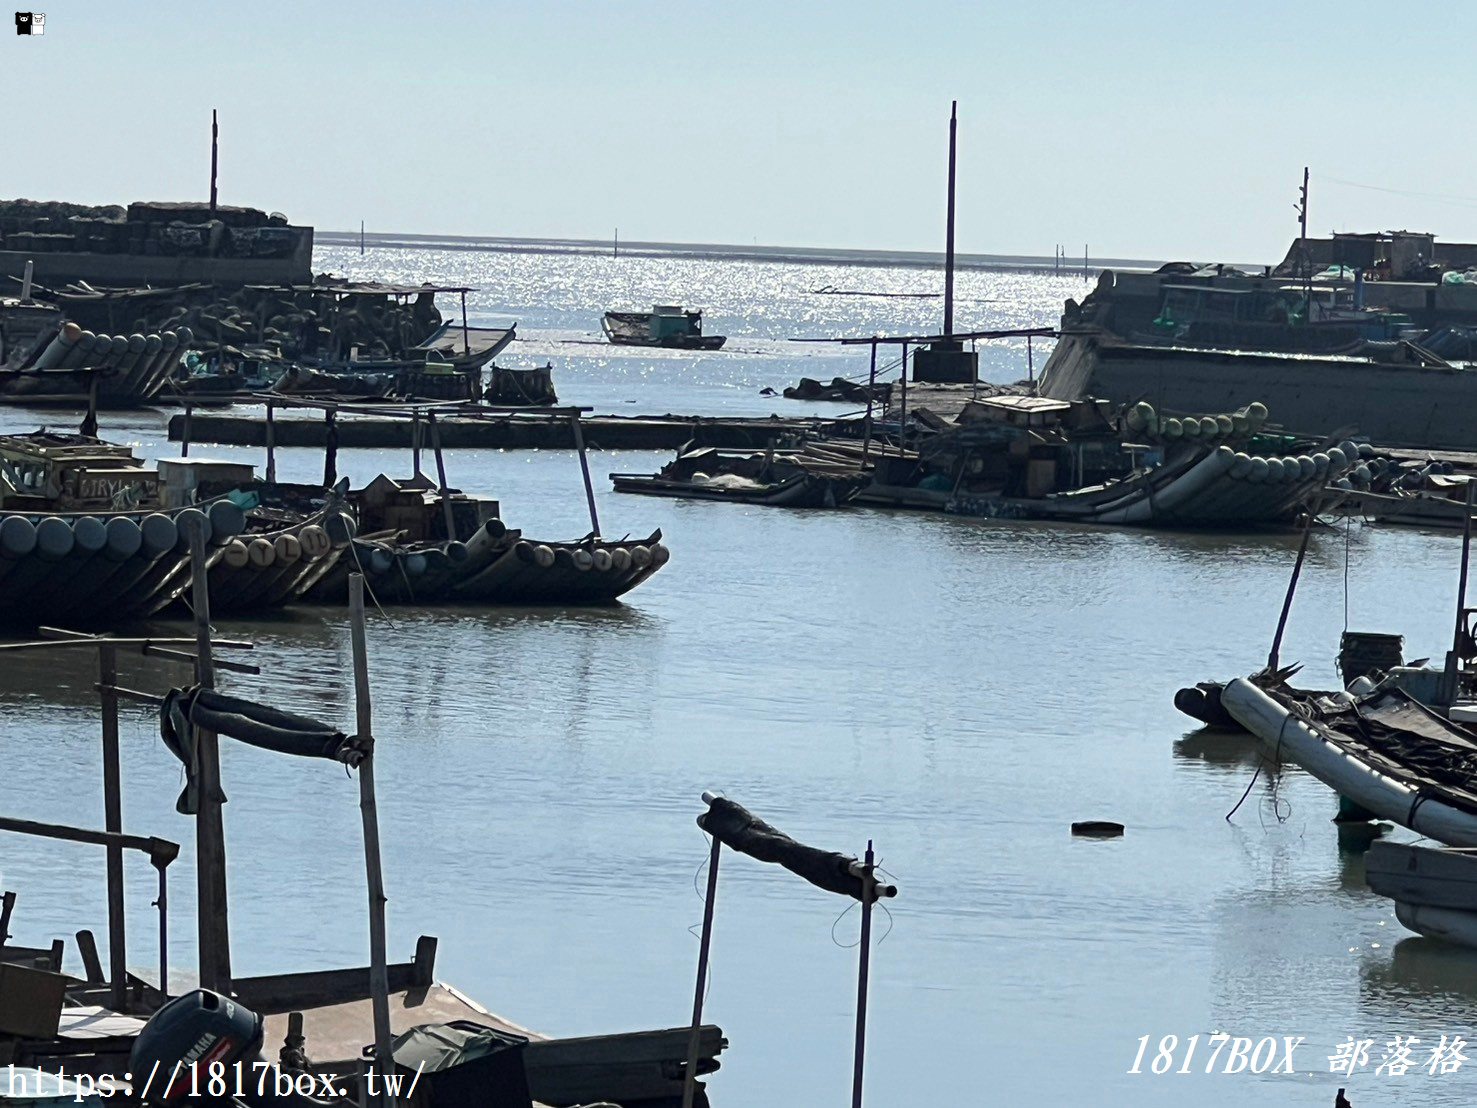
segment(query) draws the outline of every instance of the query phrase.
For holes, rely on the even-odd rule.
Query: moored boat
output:
[[[709,447],[685,451],[655,475],[610,474],[615,491],[657,496],[803,508],[835,508],[851,503],[871,479],[869,472],[855,465],[841,465],[808,454],[803,448],[749,452],[726,452]]]
[[[1396,916],[1402,925],[1421,935],[1477,948],[1477,850],[1460,847],[1433,847],[1417,844],[1380,841],[1373,843],[1364,855],[1366,879],[1371,890],[1394,901]]]
[[[702,312],[698,310],[689,311],[679,306],[655,305],[651,312],[629,312],[607,311],[602,318],[602,327],[609,341],[614,344],[648,346],[700,350],[719,350],[724,344],[727,337],[706,335],[702,331]]]

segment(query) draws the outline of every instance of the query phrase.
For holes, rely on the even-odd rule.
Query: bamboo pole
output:
[[[579,413],[575,411],[570,417],[572,433],[581,468],[593,535],[598,539],[601,533],[593,488]]]
[[[356,738],[367,751],[358,768],[368,895],[370,943],[370,979],[376,1061],[382,1078],[395,1070],[392,1049],[387,968],[385,904],[374,781],[374,749],[371,702],[368,678],[363,574],[350,575],[350,610],[356,710]],[[382,1103],[388,1108],[393,1108],[394,1097],[384,1089]]]
[[[105,831],[112,834],[122,834],[122,828],[118,696],[114,688],[117,678],[116,649],[110,645],[98,644],[98,660],[102,724],[102,754],[104,787]],[[114,1010],[121,1011],[124,1004],[127,979],[125,896],[122,846],[112,841],[106,849],[110,974],[110,1002]]]
[[[864,439],[861,465],[865,466],[868,460],[870,449],[872,430],[873,396],[876,380],[877,340],[873,339],[871,345],[871,359],[868,383],[868,394],[864,430]]]
[[[274,404],[269,400],[266,405],[265,439],[266,445],[266,463],[265,478],[268,483],[276,483]]]
[[[1267,667],[1268,674],[1274,672],[1278,669],[1280,648],[1289,616],[1301,570],[1304,563],[1312,527],[1316,517],[1315,504],[1308,504],[1308,514],[1295,563],[1289,583],[1268,658]]]
[[[232,991],[225,850],[221,800],[218,742],[214,732],[198,730],[196,736],[197,776],[200,800],[196,821],[197,915],[200,984],[205,988],[228,995]],[[201,688],[214,689],[214,670],[211,649],[208,576],[203,525],[197,521],[190,527],[192,590],[196,635],[196,682]]]
[[[1458,695],[1460,660],[1465,630],[1466,600],[1472,532],[1472,515],[1477,494],[1477,482],[1468,481],[1466,492],[1462,553],[1456,608],[1452,650],[1447,657],[1443,673],[1442,690],[1442,700],[1445,707],[1455,703]]]
[[[905,340],[902,345],[901,390],[900,427],[899,447],[901,457],[905,451],[907,430],[907,393],[908,371],[907,361],[909,343]]]
[[[715,835],[712,839],[707,880],[704,914],[701,936],[693,1012],[684,1077],[682,1108],[692,1108],[696,1089],[698,1054],[700,1046],[700,1033],[712,935],[721,845],[720,839]],[[705,792],[702,799],[710,803],[712,794]]]

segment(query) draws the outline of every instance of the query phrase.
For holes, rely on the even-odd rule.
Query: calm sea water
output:
[[[665,531],[673,561],[613,610],[392,611],[370,627],[392,958],[409,958],[417,934],[440,935],[439,975],[508,1017],[555,1034],[680,1025],[689,1017],[706,841],[694,823],[703,789],[719,789],[805,842],[852,853],[872,839],[902,893],[878,919],[869,1028],[868,1104],[1330,1105],[1340,1084],[1356,1106],[1472,1104],[1477,1060],[1453,1075],[1374,1075],[1388,1039],[1466,1034],[1477,995],[1477,957],[1410,936],[1363,883],[1361,859],[1338,848],[1332,793],[1296,770],[1260,779],[1228,822],[1259,761],[1248,741],[1193,732],[1170,704],[1179,685],[1251,671],[1264,660],[1296,545],[1293,537],[1184,535],[1018,524],[863,510],[811,514],[613,495],[598,483],[605,533]],[[866,370],[856,355],[790,347],[791,335],[931,329],[938,302],[813,296],[818,286],[909,291],[933,279],[922,271],[382,250],[326,253],[320,266],[361,276],[476,283],[473,322],[519,321],[511,363],[552,360],[563,398],[609,410],[785,412],[758,387]],[[855,1005],[857,910],[775,869],[729,853],[722,862],[708,1015],[732,1041],[710,1088],[719,1106],[846,1103]],[[243,975],[364,962],[367,936],[355,781],[336,768],[233,747],[223,754],[235,965]],[[1439,653],[1448,640],[1460,542],[1451,536],[1359,527],[1315,538],[1282,656],[1305,661],[1307,682],[1330,688],[1342,628],[1403,632],[1409,657]],[[101,789],[91,663],[54,653],[0,656],[0,781],[7,815],[101,826]],[[342,612],[304,609],[278,619],[220,622],[220,633],[254,640],[263,678],[233,677],[230,689],[351,726],[347,623]],[[102,855],[94,849],[0,836],[0,884],[22,894],[12,930],[33,945],[90,925],[106,945]],[[505,519],[537,536],[574,537],[588,529],[576,460],[568,452],[467,452],[451,457],[454,483],[501,499]],[[186,842],[171,888],[175,966],[193,965],[190,822],[172,811],[181,776],[149,712],[129,709],[123,729],[126,827]],[[597,347],[599,309],[672,300],[701,305],[733,349],[699,357]],[[1304,1035],[1293,1076],[1148,1074],[1161,1037]],[[959,326],[1046,325],[1081,280],[969,273],[961,280]],[[152,870],[130,861],[132,961],[153,975]],[[104,434],[166,456],[162,415],[108,416]],[[402,454],[344,451],[339,468],[358,482],[409,468]],[[1366,1073],[1330,1076],[1328,1057],[1348,1036],[1375,1041]],[[161,662],[126,661],[125,684],[157,689],[184,677]],[[1068,824],[1093,817],[1127,824],[1119,841],[1073,841]],[[985,359],[992,379],[1023,377],[1023,350],[998,350]],[[596,455],[594,471],[653,469],[661,455]],[[285,452],[283,478],[312,480],[322,463],[312,452]],[[8,429],[74,418],[10,411]],[[1143,1035],[1151,1038],[1140,1076],[1128,1074]]]

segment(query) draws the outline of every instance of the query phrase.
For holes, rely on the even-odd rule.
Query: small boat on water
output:
[[[603,315],[602,328],[612,344],[649,346],[710,351],[721,349],[727,337],[704,335],[702,331],[702,311],[686,310],[680,306],[656,305],[651,312],[628,312],[608,311]]]
[[[1439,715],[1399,689],[1389,688],[1361,698],[1350,693],[1308,694],[1237,678],[1226,685],[1220,697],[1224,709],[1280,759],[1293,762],[1376,819],[1388,820],[1444,843],[1477,847],[1477,731]]]
[[[760,452],[726,452],[708,447],[684,452],[655,475],[610,474],[615,491],[647,495],[805,508],[833,508],[848,505],[871,480],[869,473],[858,468],[844,467],[808,456],[803,448]]]
[[[1371,890],[1394,901],[1396,917],[1403,926],[1423,936],[1477,948],[1477,850],[1460,847],[1438,847],[1380,841],[1373,843],[1364,855],[1366,879]]]

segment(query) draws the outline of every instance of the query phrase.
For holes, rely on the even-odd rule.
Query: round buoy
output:
[[[1234,432],[1238,435],[1247,435],[1250,431],[1250,421],[1244,412],[1238,412],[1233,414],[1229,417],[1231,421]]]
[[[583,572],[590,570],[593,566],[593,556],[588,550],[581,548],[577,548],[571,552],[572,562],[575,569]]]
[[[599,548],[592,552],[592,558],[593,568],[598,572],[607,572],[612,568],[613,560],[611,553],[603,548]]]
[[[551,568],[555,562],[555,554],[553,549],[546,545],[540,544],[534,547],[533,551],[535,563],[542,568]]]
[[[504,523],[499,519],[494,518],[486,521],[482,527],[488,538],[495,540],[501,538],[507,534],[508,529]]]
[[[106,546],[107,538],[106,528],[102,521],[93,516],[85,516],[77,519],[73,525],[74,549],[79,553],[87,555],[96,554]]]
[[[248,563],[252,566],[258,568],[264,568],[272,565],[276,559],[276,551],[272,541],[264,537],[259,536],[251,539],[247,544]]]
[[[630,569],[632,562],[631,553],[623,547],[618,547],[609,553],[612,568],[617,572],[624,572]]]
[[[32,553],[36,546],[36,529],[26,518],[12,516],[0,521],[0,556],[12,559],[20,559]]]
[[[427,568],[427,559],[423,553],[412,553],[400,559],[407,576],[414,577],[423,575]]]
[[[219,542],[223,542],[228,537],[238,535],[244,532],[246,525],[245,513],[241,506],[228,499],[220,499],[209,504],[208,515],[212,537]]]
[[[1267,419],[1269,412],[1266,405],[1259,401],[1254,402],[1247,406],[1246,412],[1249,419],[1255,423],[1258,427]]]
[[[651,550],[652,562],[653,566],[658,568],[665,564],[670,558],[670,553],[667,547],[663,544],[659,542],[652,545]]]
[[[636,545],[631,550],[632,565],[638,569],[645,569],[651,564],[652,558],[651,552],[646,546],[640,545]]]
[[[536,561],[533,544],[525,540],[521,540],[514,545],[514,554],[521,561],[528,564],[532,564]]]
[[[1223,437],[1231,435],[1235,430],[1234,420],[1228,415],[1222,414],[1214,417],[1217,427],[1219,435]]]
[[[301,559],[303,552],[302,544],[297,536],[290,534],[285,534],[277,536],[273,543],[277,564],[290,565],[294,564]]]
[[[1326,475],[1330,467],[1331,461],[1329,455],[1325,452],[1317,452],[1312,457],[1316,474],[1321,479]]]
[[[1287,477],[1283,459],[1276,457],[1266,459],[1267,469],[1265,481],[1269,484],[1279,484]]]
[[[443,552],[450,563],[457,564],[465,563],[470,556],[466,545],[458,541],[453,541],[446,544]]]
[[[371,549],[369,557],[369,567],[372,573],[377,576],[383,576],[390,571],[394,563],[394,556],[389,550],[376,546]]]
[[[210,520],[201,509],[191,507],[180,511],[175,518],[178,548],[186,552],[190,549],[191,535],[197,529],[203,531],[204,542],[208,546],[212,536]]]
[[[248,564],[249,558],[246,544],[238,538],[234,538],[224,545],[222,560],[226,566],[235,569],[241,569]]]
[[[1301,455],[1296,458],[1299,474],[1299,478],[1304,481],[1309,481],[1315,478],[1318,472],[1316,464],[1313,458],[1307,455]]]
[[[142,546],[143,537],[138,523],[129,517],[117,516],[109,520],[105,526],[105,553],[110,560],[123,561],[136,555]]]
[[[1250,467],[1247,476],[1247,480],[1252,483],[1265,483],[1269,478],[1270,467],[1268,459],[1260,457],[1252,457]]]
[[[300,531],[298,536],[302,549],[303,557],[310,561],[317,561],[327,555],[332,549],[332,544],[327,532],[323,527],[317,524],[309,524]]]
[[[1177,439],[1181,437],[1183,432],[1181,421],[1173,416],[1160,421],[1160,433],[1163,438],[1168,439]]]
[[[1072,823],[1071,827],[1072,835],[1080,837],[1093,837],[1102,838],[1119,837],[1124,834],[1125,828],[1123,824],[1109,821],[1082,821]]]
[[[1209,438],[1214,438],[1221,432],[1217,418],[1212,416],[1204,416],[1199,419],[1200,432],[1202,437]]]
[[[1251,471],[1253,460],[1251,456],[1243,452],[1235,452],[1229,472],[1234,478],[1243,479],[1248,477]]]
[[[72,551],[75,542],[73,531],[66,521],[56,517],[46,517],[36,527],[36,552],[46,560],[54,560],[64,557]]]

